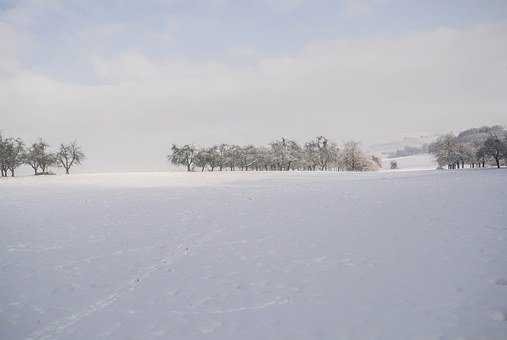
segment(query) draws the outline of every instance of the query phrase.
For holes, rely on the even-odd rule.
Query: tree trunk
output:
[[[495,157],[495,161],[498,169],[499,167],[500,169],[500,159],[497,157]]]
[[[65,169],[67,176],[69,173],[69,169],[67,166]]]

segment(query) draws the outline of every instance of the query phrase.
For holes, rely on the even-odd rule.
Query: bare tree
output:
[[[215,171],[213,170],[221,165],[220,153],[219,146],[213,146],[207,149],[208,159],[208,163],[210,170],[211,171]]]
[[[202,173],[205,169],[210,163],[211,159],[211,155],[207,149],[201,149],[199,150],[198,150],[195,156],[194,161],[195,166],[200,167]]]
[[[25,164],[31,166],[34,171],[35,175],[40,174],[48,174],[48,168],[56,164],[56,156],[50,152],[48,144],[41,138],[37,142],[33,143],[27,151],[24,158]],[[40,172],[37,171],[40,169]]]
[[[187,144],[180,147],[174,144],[173,144],[171,148],[171,152],[168,156],[168,158],[172,164],[186,166],[187,171],[192,171],[195,162],[195,158],[197,154],[196,148],[192,145]]]
[[[343,164],[345,169],[349,171],[364,171],[370,169],[370,164],[368,159],[364,153],[361,150],[358,142],[350,141],[346,143],[345,142],[341,156]]]
[[[303,153],[301,147],[294,141],[283,137],[280,139],[270,143],[274,157],[274,161],[278,170],[290,170],[294,168],[296,163],[303,158],[302,157]]]
[[[495,135],[490,135],[492,136],[488,137],[484,143],[484,153],[488,156],[492,157],[494,160],[496,164],[497,168],[500,168],[500,161],[505,155],[507,147],[504,145],[504,141],[499,138],[499,137]]]
[[[255,147],[251,145],[247,145],[249,146],[240,147],[238,154],[238,163],[242,171],[243,170],[248,171],[250,167],[257,163],[257,151]]]
[[[229,145],[225,151],[225,164],[229,167],[231,171],[234,171],[238,163],[240,154],[241,147],[237,145]]]
[[[68,175],[69,174],[70,168],[76,165],[80,165],[83,160],[85,159],[85,155],[80,147],[75,140],[71,144],[60,144],[59,150],[56,154],[56,160],[59,166],[63,167]]]
[[[5,141],[5,167],[10,171],[10,175],[14,178],[16,168],[17,168],[24,163],[24,144],[22,140],[18,138],[7,138]]]
[[[32,144],[25,152],[24,159],[24,163],[28,165],[33,169],[34,173],[34,175],[38,175],[39,166],[37,161],[37,157],[38,149],[35,145],[36,144]]]
[[[196,148],[191,145],[178,146],[172,144],[171,153],[168,158],[173,164],[186,166],[189,172],[195,166],[199,167],[203,173],[206,169],[213,171],[216,167],[221,171],[228,168],[232,171],[239,169],[246,171],[253,170],[277,170],[281,171],[296,170],[338,170],[342,169],[359,171],[375,170],[382,166],[379,158],[362,152],[358,143],[352,142],[345,144],[342,153],[338,145],[319,135],[313,140],[306,143],[303,148],[295,141],[284,137],[274,141],[267,146],[260,146],[248,145],[244,146],[225,144],[216,145],[209,148]]]
[[[453,134],[448,134],[438,138],[437,140],[429,145],[429,153],[433,154],[440,168],[447,165],[448,169],[454,169],[458,161],[458,144],[456,138]]]
[[[216,150],[215,159],[216,157],[216,163],[220,171],[222,171],[227,165],[227,154],[229,149],[229,145],[225,144],[221,144],[217,146],[215,146]]]
[[[320,170],[327,170],[329,165],[337,161],[337,158],[339,153],[339,149],[337,145],[333,143],[329,142],[327,138],[323,136],[318,136],[313,140],[309,142],[305,143],[304,151],[305,157],[305,162],[304,167],[314,171],[318,166]]]
[[[6,177],[7,175],[7,157],[8,159],[7,152],[7,143],[5,138],[0,134],[0,169],[1,177]]]

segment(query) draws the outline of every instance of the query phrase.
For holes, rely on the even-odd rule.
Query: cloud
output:
[[[303,5],[306,1],[307,0],[264,0],[268,6],[269,6],[275,10],[280,11],[290,11],[295,9]]]
[[[373,14],[376,8],[387,5],[389,2],[389,0],[344,0],[343,5],[346,15],[353,17],[368,16]]]

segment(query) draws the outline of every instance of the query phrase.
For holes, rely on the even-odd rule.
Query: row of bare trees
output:
[[[76,141],[66,144],[61,143],[56,151],[51,151],[49,144],[41,138],[35,142],[26,146],[22,139],[13,137],[3,137],[0,133],[0,169],[2,177],[13,176],[14,178],[16,169],[22,165],[29,165],[33,170],[35,175],[40,175],[49,174],[49,168],[56,166],[64,168],[66,173],[69,174],[70,170],[73,166],[79,165],[85,158],[83,151]]]
[[[361,149],[359,143],[351,141],[346,143],[341,147],[321,135],[301,145],[295,141],[287,138],[281,138],[272,142],[266,146],[260,146],[248,145],[244,146],[225,144],[216,145],[209,147],[198,147],[189,144],[180,146],[173,144],[167,159],[173,164],[185,167],[187,171],[193,171],[196,167],[202,171],[207,170],[211,171],[236,170],[276,171],[303,170],[315,171],[334,170],[362,171],[375,170],[381,167],[380,157],[366,155]]]
[[[449,134],[440,137],[434,142],[429,145],[429,151],[435,158],[440,168],[445,167],[449,169],[455,169],[464,168],[467,164],[470,168],[479,167],[484,167],[488,164],[493,165],[500,168],[502,164],[507,164],[507,130],[501,126],[484,127],[469,129],[461,132],[457,135]]]

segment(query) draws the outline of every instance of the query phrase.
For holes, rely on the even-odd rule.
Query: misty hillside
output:
[[[374,144],[367,148],[373,152],[377,152],[386,155],[396,152],[396,151],[404,149],[405,147],[420,148],[435,141],[438,136],[436,135],[423,135],[419,136],[404,137],[400,140]]]

